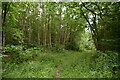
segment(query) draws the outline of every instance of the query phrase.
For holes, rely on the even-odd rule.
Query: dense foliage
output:
[[[120,73],[119,74],[119,69],[113,71],[113,67],[117,66],[118,62],[117,60],[118,56],[117,53],[109,52],[108,52],[105,54],[101,53],[97,59],[96,56],[93,56],[97,53],[93,52],[83,52],[67,51],[61,53],[57,53],[49,52],[44,53],[40,51],[33,51],[31,52],[26,52],[30,54],[25,54],[23,53],[19,55],[20,57],[16,59],[16,56],[11,57],[11,60],[9,56],[9,59],[4,59],[7,60],[3,62],[3,78],[39,78],[55,78],[56,76],[56,69],[58,65],[61,65],[59,70],[60,78],[118,78]],[[32,54],[33,53],[35,54]],[[97,55],[98,57],[98,54]]]
[[[1,55],[3,58],[3,78],[9,77],[14,78],[35,78],[50,77],[54,78],[55,76],[55,69],[59,70],[60,77],[65,78],[67,77],[72,78],[110,78],[118,78],[119,73],[120,61],[119,56],[120,58],[120,27],[119,29],[120,23],[120,2],[106,2],[102,3],[98,2],[87,2],[89,3],[83,2],[36,2],[2,2],[2,14],[3,38],[2,42],[3,48],[3,54]],[[60,64],[61,70],[58,69]]]

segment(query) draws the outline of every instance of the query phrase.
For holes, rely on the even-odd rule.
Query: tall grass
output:
[[[66,51],[59,53],[52,52],[48,52],[32,51],[32,52],[28,54],[33,54],[28,57],[27,54],[26,53],[26,57],[24,56],[23,58],[23,54],[20,54],[19,57],[5,61],[7,59],[3,59],[3,78],[53,78],[57,77],[54,75],[56,74],[55,70],[57,67],[57,66],[61,64],[61,66],[59,70],[60,78],[114,78],[112,77],[116,78],[119,76],[115,75],[119,73],[118,72],[115,74],[114,75],[112,69],[114,68],[112,67],[118,64],[117,61],[117,53],[112,52],[108,52],[103,54],[104,53],[86,52],[80,52],[70,51]],[[35,54],[37,55],[34,55]],[[20,59],[17,59],[18,58]]]

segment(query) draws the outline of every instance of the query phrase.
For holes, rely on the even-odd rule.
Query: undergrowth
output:
[[[55,78],[55,70],[60,63],[61,65],[61,67],[59,71],[60,75],[60,78],[118,78],[119,73],[119,69],[113,70],[114,67],[119,66],[118,63],[118,54],[115,52],[110,52],[110,51],[105,53],[89,52],[80,52],[70,51],[64,50],[64,52],[55,52],[49,51],[44,52],[36,49],[37,50],[31,49],[33,50],[29,49],[31,50],[27,50],[19,54],[8,55],[8,56],[3,57],[3,64],[2,62],[3,70],[3,75],[2,73],[3,78]]]

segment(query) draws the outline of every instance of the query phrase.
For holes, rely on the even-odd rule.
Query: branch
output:
[[[79,11],[81,11],[83,16],[87,22],[90,27],[91,30],[92,31],[93,31],[93,33],[92,32],[91,33],[92,33],[92,35],[95,35],[93,34],[94,32],[95,34],[95,31],[93,29],[93,27],[90,23],[88,19],[85,15],[81,7],[81,10]]]
[[[87,18],[85,18],[85,15],[83,15],[86,20],[88,23],[90,25],[91,29],[95,35],[97,36],[98,31],[96,27],[96,13],[93,11],[91,9],[87,8],[84,3],[82,2],[82,6],[85,7],[88,11],[90,11],[94,16],[93,18],[94,20],[93,20],[93,26],[92,25],[90,25],[90,23]],[[93,29],[93,26],[94,26],[94,29]],[[83,13],[83,11],[82,12]],[[96,29],[94,30],[94,29]]]
[[[7,14],[9,10],[11,2],[9,5],[7,4],[4,5],[4,9],[3,18],[3,27],[5,25],[6,17]],[[3,10],[2,11],[3,13]]]
[[[103,21],[102,15],[101,17],[102,13],[100,8],[97,4],[93,3],[95,5],[96,5],[100,13],[100,17]]]
[[[95,12],[85,6],[85,5],[82,1],[82,5],[89,11],[95,15],[97,14],[95,13],[93,13]]]

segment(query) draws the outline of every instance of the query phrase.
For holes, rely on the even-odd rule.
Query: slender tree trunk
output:
[[[43,32],[43,38],[44,36],[43,40],[44,38],[43,43],[44,48],[46,48],[46,41],[47,43],[46,37],[47,33],[46,35],[47,31],[46,27],[47,29],[47,27],[46,20],[44,21]],[[43,12],[44,16],[45,20],[46,18],[47,17],[45,12]],[[45,11],[44,9],[43,11]]]
[[[48,24],[48,26],[49,36],[49,45],[51,48],[51,27],[50,29],[51,26],[49,26],[50,25],[52,25],[50,23],[50,18],[51,18],[49,14]]]
[[[31,41],[31,27],[30,23],[29,23],[30,22],[30,18],[28,23],[30,24],[29,25],[29,44]]]
[[[63,41],[63,45],[65,45],[66,39],[66,34],[67,30],[65,30],[64,33]]]
[[[44,28],[44,34],[43,32],[44,36],[43,34],[44,38],[44,43],[43,44],[45,48],[46,46],[46,22]]]
[[[40,34],[38,30],[38,45],[40,45]]]
[[[9,4],[5,4],[4,6],[3,4],[2,15],[3,13],[3,17],[2,28],[4,26],[5,28],[6,16],[7,15],[10,5],[11,4],[7,5]],[[2,46],[5,46],[5,33],[6,32],[2,31],[2,38],[3,36],[2,41]]]
[[[59,18],[58,31],[58,36],[57,34],[58,40],[58,44],[61,44],[61,6],[59,11],[60,13],[58,17]]]
[[[58,44],[57,41],[57,37],[58,33],[56,25],[54,23],[55,33],[55,45]]]
[[[5,44],[5,33],[3,31],[2,35],[3,33],[3,38],[2,42],[3,44],[2,45],[4,48]]]
[[[71,29],[69,29],[69,27],[67,28],[67,33],[66,33],[66,42],[71,41],[71,38],[70,35],[71,35]],[[68,25],[69,26],[69,25]]]
[[[22,24],[22,33],[23,35],[24,34],[25,29],[24,25],[23,26]],[[23,36],[22,34],[22,36],[21,43],[21,48],[23,46],[22,41],[23,43]],[[24,19],[21,21],[23,22],[21,23],[24,24],[24,20]]]

